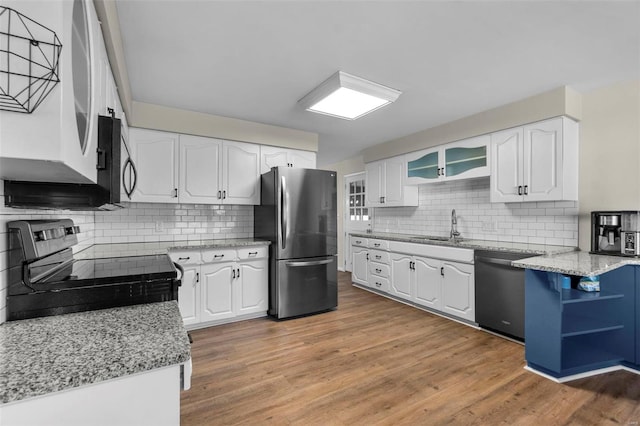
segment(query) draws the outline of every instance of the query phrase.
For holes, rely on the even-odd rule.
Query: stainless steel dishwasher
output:
[[[512,267],[510,262],[523,258],[535,256],[531,254],[516,253],[499,251],[488,251],[476,250],[474,255],[475,273],[476,321],[482,328],[505,335],[524,342],[524,269]]]

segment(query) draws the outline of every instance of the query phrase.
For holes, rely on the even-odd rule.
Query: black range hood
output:
[[[122,207],[120,203],[120,192],[121,178],[120,171],[121,155],[120,150],[121,142],[121,123],[119,119],[103,116],[98,116],[98,141],[97,184],[84,184],[45,182],[16,181],[8,180],[4,181],[4,187],[5,205],[9,207],[82,210],[114,210]]]

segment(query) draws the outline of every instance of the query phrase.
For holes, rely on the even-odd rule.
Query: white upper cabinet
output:
[[[247,143],[220,140],[211,138],[142,129],[130,129],[132,157],[137,168],[137,184],[130,201],[145,202],[222,204],[259,204],[260,198],[259,176],[260,146]]]
[[[419,184],[433,182],[455,180],[489,176],[491,171],[490,164],[490,138],[488,134],[476,137],[470,138],[428,149],[406,154],[406,169],[407,173],[406,184]]]
[[[223,202],[227,204],[238,204],[255,205],[260,204],[260,146],[253,144],[237,142],[223,141],[223,158],[221,163],[222,175],[222,180]]]
[[[145,202],[178,203],[178,162],[179,134],[134,128],[133,128],[129,131],[133,158],[137,171],[137,183],[130,201]]]
[[[263,145],[261,148],[261,168],[260,173],[266,173],[273,167],[286,167],[307,168],[316,169],[316,155],[314,152],[276,147]]]
[[[418,206],[418,196],[416,187],[407,187],[405,181],[405,169],[406,165],[404,156],[399,156],[372,162],[365,165],[367,176],[367,197],[366,206],[372,207]]]
[[[553,201],[564,200],[577,200],[578,188],[578,123],[565,117],[560,117],[525,126],[502,131],[491,134],[493,171],[491,177],[491,187],[490,196],[491,202]]]
[[[57,34],[63,47],[59,59],[59,73],[60,81],[37,108],[29,114],[0,109],[0,179],[89,183],[96,181],[97,116],[100,112],[100,83],[104,74],[100,69],[103,46],[102,36],[92,0],[69,2],[6,0],[2,5],[16,10],[31,19],[49,28]],[[29,49],[27,40],[12,38],[12,51],[22,54]],[[43,61],[36,49],[34,60]],[[19,60],[16,55],[12,60]]]
[[[179,157],[180,161],[179,170],[179,198],[182,203],[219,203],[222,199],[222,192],[221,171],[218,166],[222,160],[222,141],[209,138],[187,135],[180,135],[180,148]]]

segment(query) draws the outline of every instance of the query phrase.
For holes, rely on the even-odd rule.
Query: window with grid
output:
[[[350,182],[349,187],[349,215],[351,221],[368,221],[369,217],[368,208],[366,207],[365,188],[365,179],[361,179]]]

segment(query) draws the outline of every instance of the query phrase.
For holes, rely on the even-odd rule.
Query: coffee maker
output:
[[[621,245],[622,243],[621,251],[623,255],[630,256],[640,256],[640,211],[627,211],[622,212],[621,237]]]
[[[595,211],[591,213],[592,236],[591,243],[591,253],[598,254],[625,256],[640,256],[640,211]]]
[[[621,255],[621,230],[622,212],[608,211],[593,211],[591,214],[591,223],[592,227],[591,240],[591,253],[598,254]]]

